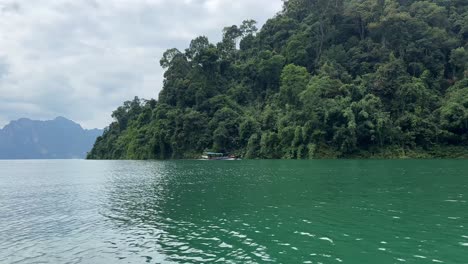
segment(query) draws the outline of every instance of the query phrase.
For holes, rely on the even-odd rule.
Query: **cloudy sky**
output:
[[[124,101],[137,96],[145,98],[156,98],[162,86],[162,78],[163,72],[159,65],[159,59],[165,50],[174,47],[185,49],[193,38],[200,35],[207,35],[213,43],[221,38],[221,31],[224,26],[239,24],[242,20],[253,18],[262,24],[281,9],[282,0],[0,0],[0,129],[11,120],[25,117],[41,120],[64,116],[80,123],[87,128],[103,128],[111,121],[110,112]]]

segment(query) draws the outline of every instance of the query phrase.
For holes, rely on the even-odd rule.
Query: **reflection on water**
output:
[[[468,178],[466,161],[262,161],[216,162],[197,161],[139,162],[118,161],[110,162],[64,161],[18,162],[0,162],[0,170],[9,172],[0,178],[0,263],[113,263],[117,261],[124,263],[263,263],[267,262],[288,263],[465,263],[468,246],[467,211]]]

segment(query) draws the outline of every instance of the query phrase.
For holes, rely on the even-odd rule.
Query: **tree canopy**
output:
[[[87,158],[96,159],[162,159],[195,157],[207,150],[237,154],[247,158],[277,158],[300,159],[328,157],[378,156],[387,157],[403,156],[418,152],[434,156],[442,156],[434,150],[446,149],[444,156],[456,156],[452,148],[467,149],[468,143],[468,2],[461,0],[285,0],[283,10],[258,29],[254,20],[247,20],[238,25],[224,27],[220,43],[211,43],[205,35],[194,39],[186,50],[168,49],[161,60],[161,66],[166,69],[163,89],[160,93],[158,101],[135,99],[125,103],[112,114],[114,121],[97,141]]]

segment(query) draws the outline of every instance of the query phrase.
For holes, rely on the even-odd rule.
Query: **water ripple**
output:
[[[468,231],[464,226],[468,213],[465,209],[468,183],[467,167],[464,163],[431,161],[418,163],[375,161],[284,161],[245,161],[237,163],[211,163],[191,161],[165,162],[126,162],[45,161],[41,162],[21,162],[21,167],[0,162],[0,171],[8,171],[8,176],[0,175],[0,263],[267,263],[392,263],[403,262],[464,263],[468,244]]]

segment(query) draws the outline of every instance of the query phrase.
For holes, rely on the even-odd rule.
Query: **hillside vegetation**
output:
[[[212,43],[204,36],[194,39],[185,51],[170,49],[162,56],[161,65],[166,69],[164,85],[158,100],[141,100],[137,98],[127,102],[111,114],[115,120],[98,139],[88,158],[93,159],[162,159],[195,157],[206,150],[234,153],[247,158],[277,158],[294,159],[360,157],[467,157],[468,146],[468,0],[289,0],[284,3],[283,10],[270,20],[258,32],[255,21],[247,20],[240,24],[224,28],[222,42]]]

